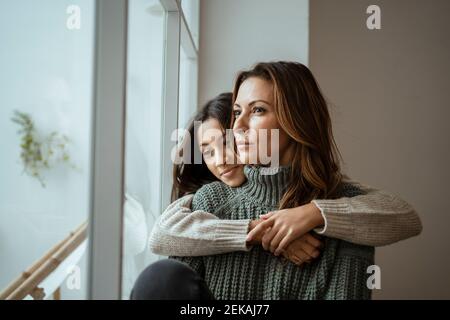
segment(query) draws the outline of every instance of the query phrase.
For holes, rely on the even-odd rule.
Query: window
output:
[[[124,237],[122,256],[122,298],[127,299],[138,275],[147,265],[161,258],[151,253],[148,247],[147,239],[155,220],[169,203],[172,184],[172,171],[171,152],[176,143],[172,134],[178,127],[184,127],[197,108],[197,50],[188,25],[183,18],[180,3],[175,1],[130,0],[128,11],[127,85],[126,118],[125,189],[124,219],[123,223]],[[197,23],[194,16],[190,18],[192,23]]]
[[[156,218],[169,203],[172,180],[171,150],[176,145],[171,133],[178,127],[184,127],[197,108],[197,51],[188,26],[183,19],[180,5],[175,1],[129,0],[128,12],[127,84],[126,119],[125,196],[123,229],[124,239],[122,258],[122,298],[127,299],[138,274],[149,264],[160,258],[150,252],[147,246],[147,239]],[[192,23],[196,23],[195,16],[190,18]]]
[[[0,188],[0,236],[1,240],[0,259],[0,291],[17,279],[21,281],[14,286],[9,286],[11,295],[18,299],[30,299],[32,294],[37,298],[52,298],[81,299],[87,297],[87,258],[86,241],[82,241],[56,270],[50,270],[46,264],[45,254],[54,248],[52,255],[58,254],[58,244],[65,239],[88,219],[89,208],[91,137],[94,53],[94,21],[95,3],[89,0],[65,1],[44,0],[40,1],[17,0],[0,2],[0,36],[2,43],[0,54],[0,85],[2,103],[0,121],[2,154],[0,158],[1,175]],[[26,279],[19,276],[31,267],[35,262],[39,262],[39,275],[48,275],[38,286],[40,290],[27,286]],[[69,21],[70,17],[77,18],[77,13],[81,12],[79,29],[76,21]]]
[[[31,286],[26,298],[65,299],[128,299],[136,277],[150,263],[160,258],[149,251],[147,240],[156,218],[169,205],[172,182],[172,168],[171,153],[177,142],[171,134],[179,127],[184,127],[197,109],[198,1],[178,0],[40,0],[19,0],[0,3],[0,36],[4,50],[0,50],[0,81],[3,103],[0,109],[2,156],[0,160],[3,179],[0,183],[0,235],[2,242],[0,253],[0,289],[5,288],[37,261],[44,266],[60,248],[70,246],[70,257],[63,257],[61,265],[43,275],[32,268],[32,275],[40,274],[39,284]],[[31,279],[19,279],[22,284]],[[52,255],[45,255],[53,248]]]
[[[185,130],[187,125],[198,108],[197,103],[197,85],[198,69],[197,56],[189,57],[186,53],[186,51],[183,47],[180,53],[180,73],[179,96],[179,109],[178,126],[180,129],[184,128]]]
[[[194,43],[197,48],[199,47],[199,28],[200,4],[200,0],[182,0],[181,3],[182,10],[187,24],[188,29],[189,29],[193,39]]]
[[[127,299],[138,273],[147,265],[156,260],[156,256],[150,254],[147,244],[147,238],[156,216],[160,214],[161,206],[161,190],[160,186],[161,162],[161,133],[162,127],[164,59],[165,12],[159,2],[150,0],[130,0],[128,11],[127,85],[126,115],[125,188],[124,220],[123,224],[124,238],[122,260],[122,298]]]

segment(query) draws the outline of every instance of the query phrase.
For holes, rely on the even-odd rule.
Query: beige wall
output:
[[[236,73],[240,70],[248,68],[256,62],[276,59],[295,60],[308,64],[308,17],[309,11],[308,0],[200,0],[200,37],[199,60],[199,106],[219,93],[232,90],[232,86]]]
[[[259,60],[286,59],[309,63],[331,105],[336,138],[346,163],[345,170],[353,177],[363,182],[396,193],[414,205],[421,216],[425,228],[421,236],[389,246],[377,249],[377,260],[382,272],[382,289],[374,293],[374,298],[450,298],[450,213],[445,204],[450,197],[450,169],[449,126],[450,116],[450,25],[447,21],[450,5],[449,0],[393,0],[389,1],[343,0],[312,0],[309,5],[309,32],[308,27],[308,0],[201,0],[201,27],[199,73],[199,103],[204,102],[215,94],[230,89],[237,69],[245,68]],[[380,4],[382,15],[382,30],[371,31],[366,28],[366,8],[371,4]]]
[[[424,230],[421,236],[387,247],[377,249],[377,264],[381,266],[382,278],[382,289],[374,294],[375,298],[450,298],[450,211],[447,207],[447,202],[450,198],[450,145],[449,141],[450,101],[450,24],[448,17],[450,10],[450,0],[406,0],[384,1],[351,0],[339,1],[315,0],[310,2],[310,66],[332,106],[335,133],[349,173],[352,177],[369,184],[395,192],[415,206],[423,221]],[[369,31],[365,26],[366,9],[370,4],[377,4],[381,7],[382,30]]]

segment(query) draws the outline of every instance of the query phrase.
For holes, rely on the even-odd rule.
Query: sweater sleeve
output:
[[[187,195],[170,204],[156,222],[149,237],[149,246],[152,252],[156,254],[171,256],[196,256],[220,254],[235,251],[247,251],[252,248],[246,245],[246,237],[250,220],[226,220],[220,219],[214,214],[201,210],[192,211],[190,208],[192,204],[193,195]]]
[[[362,190],[364,194],[353,197],[345,197],[333,200],[313,200],[313,203],[321,210],[325,223],[323,229],[314,229],[317,233],[330,237],[348,241],[357,244],[373,246],[379,246],[388,245],[420,234],[422,230],[422,226],[421,221],[417,213],[411,205],[397,196],[351,180],[344,175],[344,182],[354,185]]]

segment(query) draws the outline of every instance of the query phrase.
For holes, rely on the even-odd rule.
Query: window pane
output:
[[[0,159],[1,180],[0,185],[0,289],[4,288],[52,248],[88,219],[90,183],[90,153],[94,50],[94,18],[95,2],[90,0],[27,0],[16,0],[0,2],[0,36],[2,48],[0,52],[0,88],[2,103],[0,110],[0,144],[2,148]],[[86,299],[87,287],[86,241],[83,242],[69,257],[40,284],[47,298],[52,298],[52,294],[59,286],[61,299]]]
[[[152,227],[156,216],[160,214],[160,199],[161,195],[160,180],[161,166],[160,162],[161,152],[161,124],[163,73],[164,24],[165,20],[164,12],[158,1],[146,0],[130,0],[129,5],[127,68],[126,144],[125,167],[125,187],[126,197],[124,211],[124,230],[122,295],[124,299],[128,299],[131,289],[138,274],[150,263],[157,260],[158,256],[151,254],[147,246],[148,234]]]
[[[198,74],[197,69],[197,59],[188,58],[183,49],[180,49],[180,70],[179,93],[179,115],[178,124],[179,128],[183,128],[186,129],[189,122],[192,117],[195,113],[197,109],[197,78]]]
[[[197,49],[199,48],[199,21],[200,13],[199,8],[200,8],[199,4],[199,0],[182,0],[181,2],[183,13],[185,17],[187,24],[192,36]]]

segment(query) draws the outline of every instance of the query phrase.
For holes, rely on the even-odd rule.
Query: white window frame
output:
[[[95,49],[94,70],[94,93],[92,134],[90,213],[89,228],[88,287],[88,299],[119,299],[121,290],[121,277],[122,235],[124,192],[125,109],[126,103],[126,79],[127,19],[128,0],[97,0],[96,5]]]
[[[88,299],[120,299],[122,278],[122,253],[124,186],[125,133],[127,58],[127,38],[128,0],[97,0],[96,7],[94,97],[92,130],[91,187],[89,237],[89,280]],[[172,185],[172,169],[171,152],[177,141],[172,141],[172,133],[178,126],[180,50],[181,45],[189,58],[198,59],[198,52],[182,10],[180,0],[159,0],[166,14],[163,92],[163,106],[161,122],[161,174],[160,178],[161,198],[161,211],[169,204]]]
[[[166,29],[165,67],[162,122],[163,128],[161,158],[162,171],[161,178],[161,211],[169,205],[172,186],[172,167],[171,152],[176,143],[172,138],[172,134],[179,126],[178,121],[179,99],[180,50],[181,45],[189,58],[198,59],[198,51],[181,8],[181,4],[179,0],[159,0],[167,14]]]
[[[178,126],[179,85],[180,38],[180,17],[178,9],[178,1],[172,0],[160,0],[161,4],[166,12],[166,27],[164,61],[163,100],[163,106],[161,124],[162,124],[161,145],[161,174],[160,179],[161,195],[160,204],[161,204],[160,213],[169,204],[172,185],[172,169],[171,152],[176,142],[172,141],[172,133]]]

